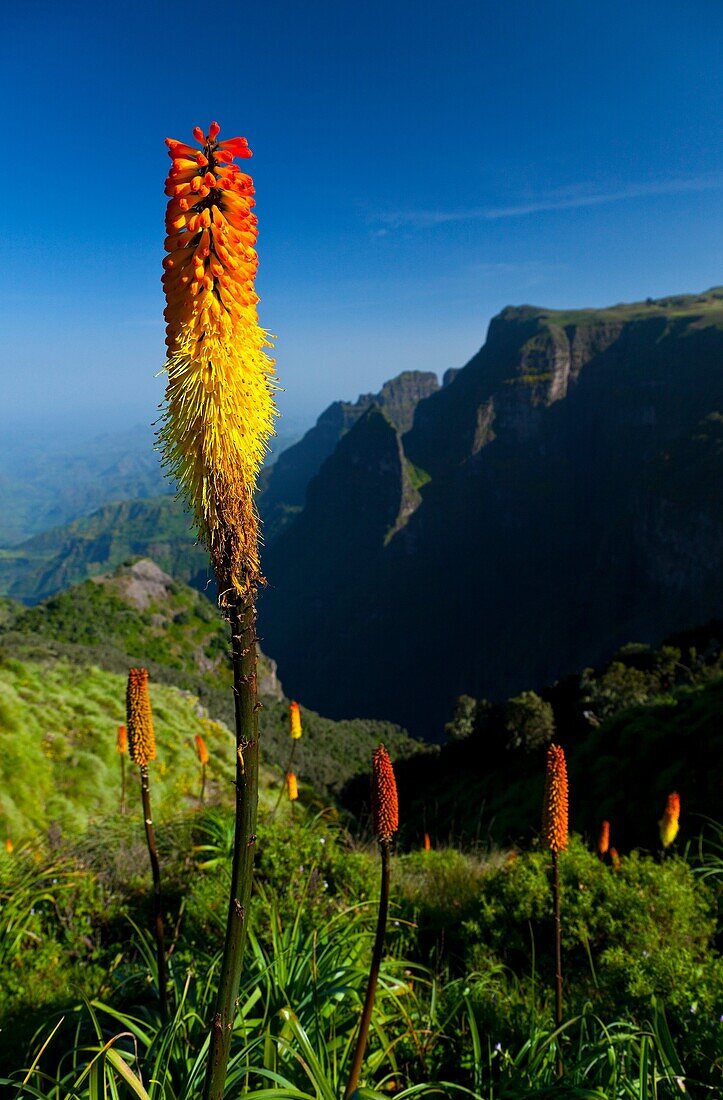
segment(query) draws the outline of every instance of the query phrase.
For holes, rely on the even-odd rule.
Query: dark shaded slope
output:
[[[430,372],[406,371],[385,383],[379,393],[361,395],[355,403],[338,401],[329,406],[319,417],[315,426],[296,444],[283,452],[263,476],[263,491],[260,501],[260,510],[264,524],[265,541],[270,543],[301,509],[305,501],[307,486],[345,434],[372,407],[382,409],[389,420],[401,431],[405,431],[411,426],[415,410],[419,402],[437,390],[439,385],[436,375]]]
[[[428,737],[437,737],[459,693],[499,698],[601,660],[630,638],[655,641],[692,621],[723,613],[723,580],[708,564],[721,556],[723,541],[718,509],[702,500],[691,525],[690,509],[670,505],[670,495],[697,501],[701,479],[720,469],[714,447],[700,466],[690,443],[705,416],[723,409],[723,299],[717,294],[605,311],[565,314],[530,309],[507,310],[491,324],[489,344],[443,389],[418,405],[413,428],[403,438],[403,452],[394,455],[388,432],[378,453],[373,439],[355,439],[365,454],[353,470],[334,453],[309,489],[306,509],[266,555],[272,586],[262,602],[262,631],[292,692],[302,687],[311,703],[335,715],[366,713],[387,716]],[[406,469],[417,498],[390,527],[389,472],[396,469],[394,491],[401,498],[401,471]],[[362,465],[367,482],[361,497],[354,490]],[[357,506],[336,523],[343,501]],[[312,622],[311,646],[303,627]],[[433,476],[425,485],[420,470]]]

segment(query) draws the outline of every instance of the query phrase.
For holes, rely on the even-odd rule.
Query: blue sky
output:
[[[482,344],[489,318],[509,302],[574,307],[700,290],[721,281],[723,165],[720,125],[723,7],[715,0],[592,3],[581,0],[289,2],[197,4],[128,0],[122,4],[34,1],[5,8],[1,49],[6,151],[3,215],[3,393],[0,423],[112,427],[152,420],[163,389],[163,303],[160,284],[167,135],[187,140],[194,125],[219,119],[223,138],[243,133],[251,143],[260,223],[260,321],[275,335],[287,422],[312,418],[331,400],[375,388],[404,368],[443,370],[463,364]]]

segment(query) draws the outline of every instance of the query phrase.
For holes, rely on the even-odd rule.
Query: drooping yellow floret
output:
[[[253,181],[231,161],[252,155],[243,137],[218,142],[219,125],[213,122],[206,136],[198,127],[193,131],[201,149],[167,138],[172,164],[167,180],[166,249],[163,282],[167,305],[167,383],[163,424],[159,435],[166,465],[191,503],[200,536],[208,545],[223,602],[233,593],[249,593],[259,582],[258,523],[252,495],[274,426],[274,363],[265,352],[271,341],[258,322],[254,284],[257,266]]]
[[[676,792],[672,792],[667,798],[665,810],[659,824],[661,843],[664,849],[670,848],[677,836],[679,829],[680,807],[680,795]]]
[[[302,729],[300,708],[298,702],[292,701],[289,706],[290,734],[292,740],[297,740],[301,738],[302,734]]]

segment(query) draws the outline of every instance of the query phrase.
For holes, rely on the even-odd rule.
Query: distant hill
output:
[[[123,677],[130,666],[141,665],[149,669],[152,683],[175,687],[198,700],[210,717],[233,729],[232,677],[227,625],[211,602],[195,590],[174,579],[148,559],[139,559],[57,594],[31,609],[5,600],[0,606],[0,685],[4,668],[14,684],[17,663],[33,666],[31,690],[19,690],[20,700],[14,708],[13,724],[21,722],[23,700],[40,712],[43,708],[43,666],[51,678],[57,675],[71,682],[73,675],[66,668],[78,668],[81,681],[92,667]],[[301,781],[311,784],[321,793],[337,789],[358,771],[367,770],[371,753],[381,739],[401,757],[420,747],[398,727],[388,722],[370,721],[362,717],[341,722],[331,721],[306,708],[303,693],[298,699],[302,707],[304,734],[296,749],[295,765]],[[261,655],[259,667],[259,691],[264,705],[261,714],[263,759],[281,775],[289,757],[288,704],[272,661]],[[75,693],[68,687],[65,710],[82,718],[84,707],[82,692]],[[11,730],[0,707],[0,739]],[[123,688],[116,702],[121,722],[124,704]]]
[[[158,455],[153,449],[153,432],[151,426],[136,426],[125,431],[111,432],[87,439],[59,440],[38,434],[0,440],[0,547],[13,546],[39,533],[89,514],[105,502],[149,497],[173,492],[173,485],[163,476]]]
[[[178,579],[202,589],[209,585],[212,594],[214,590],[206,551],[197,545],[190,518],[182,503],[171,495],[107,504],[88,516],[40,534],[13,548],[0,550],[0,591],[16,599],[34,603],[92,576],[114,568],[130,557],[149,556]]]
[[[164,474],[151,425],[137,425],[129,429],[85,437],[72,437],[19,431],[0,433],[0,547],[13,547],[49,530],[82,519],[108,503],[170,495],[175,491],[174,484]],[[285,420],[271,441],[269,463],[303,435],[303,427],[297,419]]]
[[[486,345],[447,385],[417,402],[411,426],[399,427],[383,407],[371,404],[344,434],[307,487],[304,507],[267,547],[263,562],[270,583],[261,601],[261,632],[290,691],[303,690],[312,704],[338,717],[359,710],[394,719],[421,736],[436,738],[457,694],[501,699],[521,688],[544,684],[586,664],[599,663],[632,637],[652,642],[690,623],[723,613],[723,463],[723,288],[713,291],[597,310],[557,311],[528,306],[506,309],[491,322]]]

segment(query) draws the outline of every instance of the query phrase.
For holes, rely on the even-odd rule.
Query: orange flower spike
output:
[[[286,778],[287,791],[290,802],[297,801],[299,796],[298,791],[298,783],[296,775],[292,772],[288,772]]]
[[[296,701],[292,701],[289,707],[290,729],[290,735],[293,741],[301,738],[302,734],[301,714],[299,705]]]
[[[598,852],[601,857],[608,853],[610,846],[610,822],[604,819],[601,825],[598,843]]]
[[[563,749],[559,746],[552,744],[548,746],[542,828],[543,841],[551,851],[556,852],[566,849],[568,841],[568,783],[566,763]]]
[[[371,801],[373,828],[375,834],[381,843],[386,844],[390,843],[399,826],[398,797],[395,777],[393,767],[387,751],[382,743],[373,755],[372,768],[372,782]]]
[[[130,759],[137,765],[144,766],[156,758],[155,739],[148,686],[148,671],[143,668],[133,668],[129,670],[126,699],[127,713],[127,731]]]
[[[621,871],[621,863],[619,855],[615,847],[610,847],[609,852],[610,858],[613,870],[616,871]]]
[[[198,126],[193,133],[202,150],[172,139],[166,139],[172,164],[167,181],[166,250],[171,256],[163,265],[168,347],[166,405],[160,437],[167,469],[174,475],[191,502],[199,533],[209,548],[223,601],[231,591],[246,595],[261,582],[258,552],[258,524],[252,496],[273,427],[274,364],[264,350],[270,346],[267,334],[259,327],[253,283],[257,266],[253,187],[250,177],[241,174],[232,159],[252,155],[245,138],[234,138],[218,143],[219,125],[212,121],[206,136]]]
[[[12,839],[9,837],[7,837],[5,843],[5,848],[7,853],[11,855],[14,850],[14,845]]]
[[[196,745],[196,749],[199,761],[203,766],[207,765],[210,759],[208,750],[202,735],[196,734],[194,739]]]
[[[122,724],[117,726],[116,752],[120,754],[126,754],[128,750],[128,743],[127,730],[125,725]]]
[[[665,850],[672,845],[679,831],[680,803],[680,797],[677,792],[672,792],[668,796],[664,813],[659,822],[660,836],[662,846]]]

